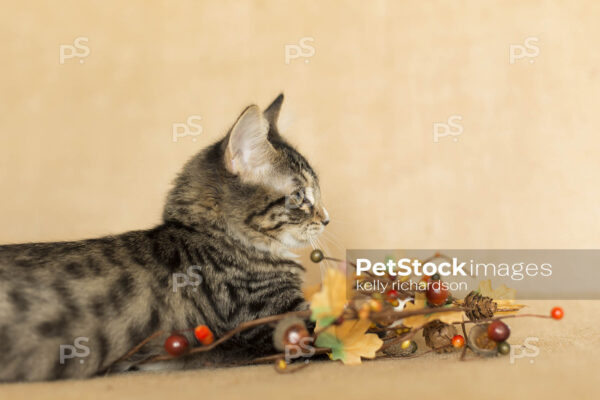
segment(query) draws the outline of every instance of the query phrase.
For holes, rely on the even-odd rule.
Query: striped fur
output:
[[[251,107],[245,111],[225,138],[204,150],[187,163],[168,196],[163,223],[151,230],[135,231],[116,236],[72,242],[0,245],[0,381],[25,381],[88,377],[102,373],[132,347],[156,330],[174,331],[206,323],[217,337],[244,321],[306,307],[301,291],[303,267],[291,258],[290,248],[303,246],[327,224],[328,216],[321,203],[317,176],[303,157],[283,140],[277,131],[276,123],[283,96],[279,96],[263,114]],[[181,369],[231,362],[272,352],[270,328],[259,328],[239,334],[230,342],[203,356],[191,356],[154,365],[147,369]],[[79,337],[90,352],[84,357],[59,359],[61,345],[73,345]],[[191,266],[198,266],[202,278],[199,284],[175,288],[175,276],[188,273]],[[146,357],[163,352],[161,342],[145,346],[137,357]],[[191,344],[196,340],[188,334]]]

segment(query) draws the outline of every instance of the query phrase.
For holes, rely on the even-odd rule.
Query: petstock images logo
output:
[[[472,291],[477,290],[481,281],[489,280],[494,288],[503,285],[515,290],[518,299],[527,300],[539,300],[600,299],[600,290],[595,284],[600,276],[600,250],[482,250],[466,250],[347,250],[347,259],[349,263],[347,270],[349,279],[355,291],[385,293],[390,290],[405,291],[424,289],[418,286],[423,284],[423,278],[438,275],[443,285],[457,297],[463,297]]]

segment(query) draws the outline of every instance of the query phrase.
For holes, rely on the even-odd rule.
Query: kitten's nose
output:
[[[329,215],[327,211],[324,207],[321,207],[321,209],[319,213],[319,215],[321,218],[321,222],[324,226],[328,225],[328,224],[330,221]]]

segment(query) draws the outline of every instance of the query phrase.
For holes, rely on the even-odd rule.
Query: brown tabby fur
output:
[[[114,369],[113,363],[141,340],[157,330],[172,331],[207,324],[217,337],[244,321],[306,307],[300,288],[304,268],[293,259],[289,248],[305,246],[311,238],[321,233],[329,218],[321,202],[318,178],[303,156],[286,143],[277,130],[277,121],[283,98],[281,94],[263,113],[255,106],[248,107],[223,139],[200,152],[185,165],[167,199],[162,224],[150,230],[133,231],[119,235],[73,242],[21,244],[0,246],[0,381],[30,381],[88,377]],[[181,369],[241,360],[272,351],[270,328],[258,328],[238,335],[228,343],[201,357],[190,356],[150,366],[147,369]],[[163,353],[162,339],[144,347],[138,358]],[[183,287],[176,286],[183,273],[192,283]],[[193,336],[188,334],[189,343],[195,344]],[[195,270],[201,278],[193,281]],[[60,360],[61,352],[70,356]],[[118,368],[127,369],[127,362]]]

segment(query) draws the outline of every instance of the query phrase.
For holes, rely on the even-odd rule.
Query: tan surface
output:
[[[0,222],[0,243],[76,239],[152,226],[160,220],[162,203],[172,178],[190,155],[220,137],[249,102],[264,106],[282,89],[287,97],[282,117],[289,136],[320,172],[324,198],[333,220],[328,228],[339,245],[327,244],[330,252],[343,255],[345,248],[596,248],[600,234],[598,199],[600,175],[598,106],[600,98],[600,64],[596,42],[600,35],[600,3],[593,1],[321,1],[72,1],[52,2],[30,1],[4,2],[0,16],[1,66],[0,83]],[[232,397],[255,398],[258,393],[286,399],[310,391],[364,395],[378,393],[385,384],[387,396],[447,391],[457,394],[516,392],[527,398],[534,390],[552,397],[590,395],[598,365],[598,306],[589,302],[574,305],[561,329],[547,321],[522,321],[514,335],[541,335],[543,352],[533,365],[510,366],[506,359],[462,364],[451,360],[431,363],[424,359],[367,363],[361,368],[343,368],[335,364],[319,365],[294,376],[279,376],[264,367],[151,376],[131,376],[80,382],[0,387],[1,399],[28,398],[34,394],[66,399],[141,393],[147,398],[232,393]],[[462,115],[463,132],[456,143],[447,137],[433,143],[433,123],[446,121],[450,115]],[[188,137],[172,143],[172,124],[183,122],[191,115],[201,115],[202,132],[195,143]],[[81,64],[74,58],[59,64],[59,46],[87,36],[91,53]],[[539,56],[509,64],[509,45],[522,44],[527,37],[538,37]],[[285,63],[285,44],[297,44],[302,37],[314,37],[315,56]],[[313,268],[308,280],[318,279]]]
[[[364,363],[357,367],[346,367],[336,362],[322,362],[291,375],[280,375],[270,366],[257,366],[229,369],[192,371],[164,374],[135,374],[81,381],[33,384],[0,385],[0,398],[14,400],[41,398],[68,400],[95,399],[200,399],[298,399],[327,398],[331,399],[422,398],[469,399],[473,398],[502,399],[522,398],[527,399],[598,399],[594,390],[600,354],[600,333],[597,322],[600,317],[600,302],[570,302],[562,302],[566,316],[561,322],[539,319],[523,319],[510,321],[512,332],[510,342],[520,345],[527,336],[538,337],[539,357],[518,359],[511,366],[508,357],[460,362],[457,354],[443,356],[435,355],[407,360],[384,360]],[[553,303],[535,301],[527,311],[546,313]]]

